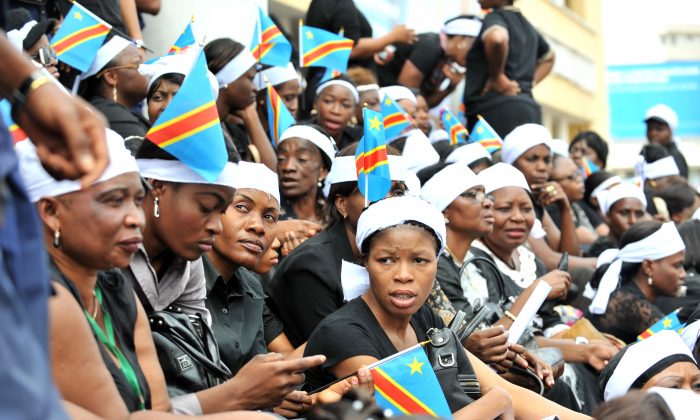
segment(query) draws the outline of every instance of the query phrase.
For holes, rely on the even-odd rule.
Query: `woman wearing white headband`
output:
[[[426,340],[429,328],[443,328],[443,321],[424,304],[436,279],[437,259],[445,244],[445,229],[442,214],[432,205],[416,197],[408,196],[388,198],[370,205],[359,218],[356,240],[369,280],[369,288],[359,297],[354,299],[322,321],[309,339],[305,354],[325,353],[329,357],[325,364],[308,372],[307,381],[309,388],[313,389],[359,370],[360,378],[369,375],[363,367]],[[465,350],[455,355],[459,373],[472,371],[480,384],[480,398],[472,400],[465,394],[447,393],[447,403],[456,418],[493,418],[503,415],[507,418],[536,418],[553,414],[563,418],[579,418],[577,414],[503,380],[481,361]]]
[[[326,180],[330,185],[328,192],[327,228],[311,239],[301,244],[294,252],[283,259],[276,271],[270,285],[269,293],[278,314],[285,322],[285,332],[294,346],[299,346],[306,341],[311,333],[321,320],[342,306],[345,300],[341,274],[343,261],[351,262],[358,261],[360,254],[354,242],[358,219],[364,206],[364,199],[358,189],[354,155],[356,144],[343,149],[335,159],[331,171]],[[396,149],[388,147],[392,187],[387,196],[405,195],[406,187],[398,161],[391,158],[400,158]]]
[[[657,221],[639,222],[630,228],[620,239],[619,250],[609,250],[602,254],[598,260],[600,265],[591,284],[597,290],[589,309],[591,322],[602,332],[609,333],[628,343],[634,342],[641,333],[665,316],[653,303],[658,296],[675,296],[684,282],[685,274],[684,264],[685,246],[673,222],[663,224]]]
[[[316,89],[313,103],[312,120],[323,128],[335,141],[338,147],[342,148],[361,139],[361,129],[352,123],[357,108],[361,107],[358,91],[352,81],[347,76],[342,75],[320,84]]]
[[[221,38],[210,42],[204,47],[204,51],[209,69],[215,76],[219,85],[219,94],[216,103],[225,138],[234,145],[243,160],[265,164],[270,169],[275,170],[276,164],[276,157],[271,143],[259,118],[255,102],[257,89],[253,81],[256,73],[255,59],[245,46],[230,38]]]
[[[656,144],[649,144],[644,147],[640,153],[639,160],[636,167],[637,176],[641,178],[644,191],[647,197],[647,211],[652,215],[657,215],[657,209],[653,198],[659,194],[669,183],[683,180],[675,160],[662,145]]]
[[[295,120],[298,118],[299,102],[299,97],[301,86],[299,76],[293,64],[289,62],[286,67],[272,67],[259,71],[256,75],[254,79],[257,89],[257,112],[268,137],[270,137],[267,104],[268,90],[267,81],[272,86],[279,96],[282,102]]]

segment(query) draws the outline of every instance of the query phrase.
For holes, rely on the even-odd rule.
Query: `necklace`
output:
[[[93,305],[93,311],[91,315],[93,319],[95,319],[97,315],[98,308],[97,301],[97,296],[95,291],[94,288],[92,293],[93,297],[92,301]]]

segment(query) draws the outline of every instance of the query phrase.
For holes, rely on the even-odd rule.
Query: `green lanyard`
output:
[[[118,360],[120,364],[120,369],[124,375],[132,390],[139,400],[139,410],[145,410],[145,403],[142,391],[133,367],[120,349],[115,345],[114,332],[110,316],[102,304],[102,294],[100,289],[96,285],[95,290],[96,300],[103,309],[104,321],[107,336],[102,330],[90,313],[85,310],[84,311],[93,330],[100,340]]]

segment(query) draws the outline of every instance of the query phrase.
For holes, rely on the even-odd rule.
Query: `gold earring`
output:
[[[54,235],[53,244],[54,248],[59,248],[60,244],[60,231],[61,230],[57,229],[54,231]]]
[[[114,102],[118,102],[118,94],[116,82],[112,90],[113,100]]]
[[[649,276],[647,280],[649,286],[653,285],[653,280],[651,276]]]
[[[353,116],[348,124],[352,127],[358,126],[357,125],[358,122],[356,117],[354,116]]]
[[[314,117],[317,116],[318,112],[315,108],[310,111],[310,116]]]

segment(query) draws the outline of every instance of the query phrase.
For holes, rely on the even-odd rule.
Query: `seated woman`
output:
[[[627,343],[633,343],[641,333],[665,316],[653,303],[659,295],[672,296],[677,294],[685,277],[684,260],[685,246],[673,222],[661,223],[657,221],[647,221],[638,223],[628,229],[620,240],[620,249],[609,250],[599,257],[599,265],[591,285],[597,290],[589,309],[588,319],[602,332],[612,334]]]
[[[312,122],[322,127],[335,142],[337,147],[341,149],[352,143],[360,140],[362,129],[358,126],[350,125],[357,110],[360,106],[359,94],[354,84],[346,76],[342,75],[320,84],[316,89],[312,113]]]
[[[680,336],[675,331],[663,330],[647,338],[629,345],[622,349],[609,363],[601,373],[599,380],[599,387],[603,398],[607,401],[626,394],[630,390],[639,389],[645,391],[653,387],[672,388],[692,390],[700,394],[700,368]]]
[[[314,389],[426,340],[428,329],[444,327],[443,322],[424,304],[432,288],[437,268],[437,257],[444,248],[446,235],[442,214],[430,204],[416,197],[408,196],[389,198],[375,203],[363,212],[358,221],[356,247],[361,250],[369,281],[369,288],[359,297],[354,299],[322,321],[309,339],[305,354],[325,353],[329,358],[321,367],[310,370],[307,376],[308,387]],[[532,417],[555,414],[561,418],[577,418],[577,414],[503,380],[482,362],[466,351],[456,357],[459,365],[466,370],[474,369],[483,396],[475,401],[448,392],[448,405],[456,418]]]
[[[276,166],[276,158],[274,150],[258,115],[256,104],[257,88],[253,81],[256,74],[256,60],[244,45],[230,38],[220,38],[210,42],[204,47],[204,51],[209,69],[215,76],[219,84],[220,89],[216,104],[225,138],[234,145],[242,160],[262,163],[274,171]]]
[[[603,170],[606,166],[609,149],[606,141],[601,138],[600,135],[593,131],[585,131],[576,135],[571,142],[568,149],[570,158],[574,161],[579,168],[583,168],[583,158],[587,159],[599,168]]]
[[[146,134],[151,125],[139,114],[132,111],[146,96],[147,90],[147,79],[138,72],[138,68],[143,62],[143,58],[134,44],[130,41],[119,36],[115,35],[100,48],[89,69],[80,76],[81,80],[79,94],[87,100],[105,116],[111,129],[123,137],[127,143],[133,139],[140,141]]]
[[[553,158],[553,167],[551,177],[552,180],[560,184],[568,199],[576,228],[576,234],[579,242],[583,249],[587,249],[596,240],[598,236],[593,225],[587,216],[580,204],[584,196],[585,188],[580,168],[568,157],[555,154]],[[555,224],[559,224],[559,210],[557,206],[549,206],[547,210],[552,218]]]
[[[632,225],[645,220],[649,218],[645,210],[647,205],[646,197],[642,189],[632,183],[624,182],[616,185],[607,190],[597,191],[596,201],[603,215],[605,223],[609,228],[609,233],[605,236],[601,236],[594,242],[586,253],[587,257],[599,257],[606,249],[617,248],[621,237]]]
[[[271,300],[270,306],[284,322],[286,335],[295,347],[302,345],[320,321],[344,304],[345,300],[341,279],[342,261],[352,262],[359,260],[360,254],[354,245],[354,237],[359,216],[364,206],[364,200],[357,186],[357,175],[354,158],[356,145],[351,145],[340,152],[340,156],[335,159],[327,181],[330,186],[328,197],[329,203],[327,228],[313,238],[303,243],[292,253],[283,259],[272,278],[268,292]],[[397,162],[393,160],[389,162],[392,181],[392,187],[388,195],[403,195],[406,188],[404,183],[402,170]],[[390,147],[389,154],[397,154]]]

